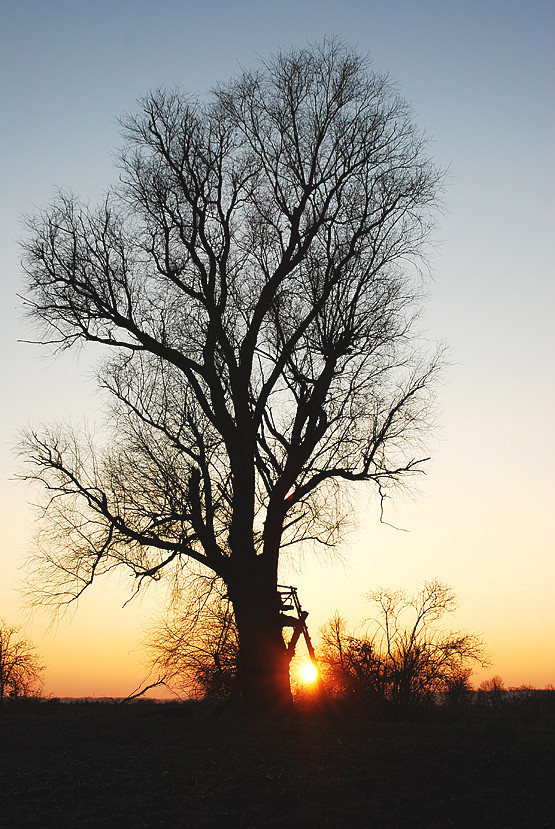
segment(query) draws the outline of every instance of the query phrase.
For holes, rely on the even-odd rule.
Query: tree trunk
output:
[[[237,586],[230,588],[230,596],[233,604],[239,639],[239,677],[241,701],[245,711],[256,716],[269,717],[282,715],[292,704],[290,685],[289,660],[283,637],[276,581],[261,577],[261,573],[251,573],[250,578],[244,574]]]

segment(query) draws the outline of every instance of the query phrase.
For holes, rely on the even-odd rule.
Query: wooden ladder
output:
[[[293,658],[297,643],[301,635],[304,637],[309,657],[314,667],[318,667],[314,649],[311,640],[306,622],[308,616],[308,612],[303,610],[295,587],[286,585],[278,585],[278,593],[280,600],[280,613],[283,627],[290,627],[294,630],[292,636],[287,646],[287,652],[290,661]],[[286,611],[295,610],[297,617],[287,615]]]

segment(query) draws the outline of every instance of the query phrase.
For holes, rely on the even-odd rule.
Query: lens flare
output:
[[[309,661],[302,666],[301,673],[302,680],[304,684],[309,684],[315,681],[318,675],[317,670],[313,663]]]

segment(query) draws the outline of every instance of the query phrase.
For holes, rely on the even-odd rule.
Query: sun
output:
[[[304,684],[309,684],[315,681],[318,675],[317,669],[311,661],[307,661],[309,662],[304,663],[300,671],[302,680]]]

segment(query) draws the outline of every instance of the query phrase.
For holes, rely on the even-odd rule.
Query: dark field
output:
[[[0,827],[231,827],[489,827],[555,827],[555,720],[551,698],[547,707],[538,705],[526,711],[465,710],[457,714],[443,711],[415,721],[375,723],[364,720],[299,717],[282,721],[257,722],[224,715],[211,716],[190,706],[177,711],[166,706],[144,703],[118,709],[113,705],[44,703],[22,706],[8,705],[0,716]]]

